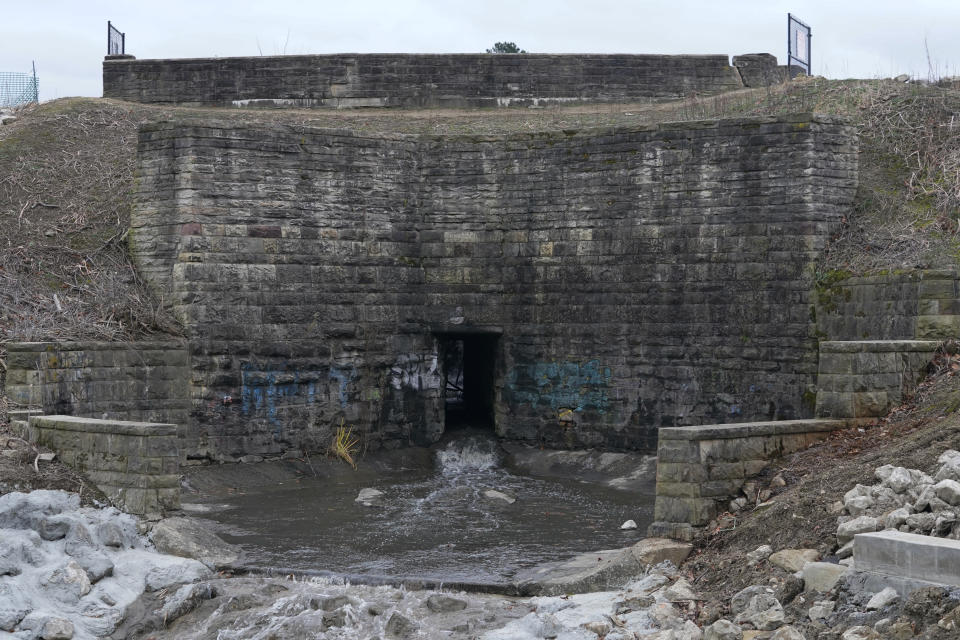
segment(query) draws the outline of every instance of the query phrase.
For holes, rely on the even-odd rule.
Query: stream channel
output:
[[[652,518],[655,463],[651,457],[625,453],[543,451],[526,445],[506,444],[483,432],[459,432],[428,448],[413,448],[365,455],[356,470],[336,460],[315,457],[309,463],[289,461],[198,468],[187,476],[183,498],[185,511],[204,519],[226,540],[244,548],[246,567],[323,575],[328,572],[359,582],[420,582],[495,592],[514,582],[520,572],[537,565],[565,560],[584,552],[630,546],[641,539]],[[364,506],[354,501],[361,489],[369,487],[383,492],[378,506]],[[490,489],[515,498],[513,503],[483,494]],[[636,530],[620,530],[621,523],[632,519],[639,525]]]

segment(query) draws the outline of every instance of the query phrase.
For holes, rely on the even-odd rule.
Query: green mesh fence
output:
[[[16,106],[34,102],[38,102],[38,81],[35,75],[29,73],[11,72],[0,72],[0,107]]]

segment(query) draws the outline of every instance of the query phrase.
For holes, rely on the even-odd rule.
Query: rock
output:
[[[914,479],[909,470],[903,467],[893,467],[890,471],[889,475],[883,480],[882,484],[888,487],[898,494],[904,493],[909,487],[915,483]]]
[[[942,465],[951,460],[956,460],[960,461],[960,451],[949,449],[941,453],[937,460],[937,463]]]
[[[365,488],[360,490],[357,497],[355,498],[355,502],[367,507],[373,507],[382,506],[382,500],[384,493],[376,489],[370,488]]]
[[[773,596],[774,592],[772,588],[764,585],[753,585],[745,588],[733,596],[730,603],[731,614],[736,615],[744,611],[752,598],[757,595],[764,594]]]
[[[246,464],[263,462],[263,457],[256,455],[251,454],[247,455],[244,455],[239,458],[239,461]]]
[[[620,527],[621,530],[633,530],[638,528],[637,523],[631,519],[624,522]]]
[[[206,566],[195,560],[187,559],[181,559],[180,561],[153,567],[147,573],[145,579],[145,591],[156,591],[176,585],[201,581],[212,577],[212,573]]]
[[[16,627],[30,612],[30,608],[21,591],[10,584],[0,582],[0,631],[12,632]]]
[[[737,624],[725,619],[720,619],[715,622],[703,630],[703,640],[742,640],[743,636],[743,631]]]
[[[805,635],[800,630],[792,626],[788,625],[780,628],[770,637],[770,640],[807,640]]]
[[[878,633],[868,626],[857,626],[846,630],[841,636],[841,640],[878,640],[880,637]]]
[[[801,572],[801,576],[805,584],[805,590],[810,591],[815,591],[823,593],[830,591],[835,586],[842,576],[848,572],[849,568],[842,565],[823,562],[812,562],[805,565]]]
[[[200,521],[184,517],[176,517],[163,519],[155,525],[150,537],[158,551],[167,554],[197,560],[214,569],[234,563],[240,556],[239,548],[225,542]]]
[[[72,525],[72,518],[64,515],[43,517],[38,523],[36,529],[42,539],[48,541],[54,541],[62,539],[69,533]]]
[[[492,500],[500,500],[505,502],[508,504],[512,504],[516,502],[516,498],[513,496],[497,490],[487,489],[481,493],[485,497]]]
[[[886,607],[900,598],[896,591],[892,587],[887,587],[872,596],[865,606],[868,611],[880,610]]]
[[[784,549],[771,555],[769,559],[770,563],[789,572],[793,572],[800,571],[806,563],[815,561],[819,559],[820,555],[818,551],[814,549]]]
[[[900,83],[906,83],[910,81],[910,74],[901,74],[893,78],[893,81]],[[844,638],[844,640],[849,640],[845,638]]]
[[[884,518],[884,526],[887,528],[898,528],[903,524],[905,524],[907,519],[911,514],[911,510],[907,507],[900,507],[887,514]]]
[[[873,508],[875,502],[873,498],[869,496],[856,496],[844,501],[844,507],[848,513],[854,516],[864,515],[872,506]]]
[[[828,601],[815,601],[813,606],[809,609],[808,614],[809,620],[824,620],[832,614],[836,605],[836,602],[827,600]]]
[[[17,121],[18,118],[15,116],[9,115],[5,115],[0,118],[0,126],[11,124]]]
[[[647,538],[636,543],[631,549],[631,553],[638,563],[643,566],[650,566],[657,565],[665,561],[672,563],[675,567],[679,567],[692,551],[692,544],[680,542],[665,538]]]
[[[915,590],[907,596],[903,609],[904,613],[919,620],[936,620],[944,614],[949,606],[949,593],[945,588],[932,586]]]
[[[596,634],[598,637],[603,638],[607,636],[612,629],[612,624],[605,621],[591,621],[581,625],[582,628],[589,632]]]
[[[101,523],[97,528],[96,533],[97,539],[105,546],[116,548],[131,546],[132,542],[132,534],[126,534],[121,526],[115,522],[109,521]]]
[[[319,601],[319,603],[311,603],[311,607],[319,607],[321,610],[329,612],[339,609],[347,605],[352,605],[356,604],[348,595],[339,595],[324,598]]]
[[[775,488],[785,487],[787,483],[781,474],[778,474],[771,479],[770,486]]]
[[[934,477],[934,481],[940,481],[946,479],[950,479],[960,481],[960,458],[952,458],[946,460],[938,470]]]
[[[795,574],[791,574],[785,579],[780,587],[776,590],[775,597],[784,605],[791,603],[797,596],[803,592],[805,585],[803,580]]]
[[[427,608],[434,613],[438,613],[459,611],[465,609],[468,605],[467,601],[441,594],[433,594],[427,598],[426,603]]]
[[[844,505],[842,501],[835,501],[826,507],[826,511],[831,515],[838,515],[844,512]]]
[[[951,533],[955,525],[958,521],[957,513],[953,511],[946,511],[946,510],[937,514],[935,522],[931,532],[931,535],[943,537]]]
[[[960,605],[948,613],[937,622],[938,627],[948,631],[956,631],[960,630]]]
[[[734,622],[738,624],[748,623],[758,630],[770,631],[775,629],[783,624],[785,617],[782,605],[771,595],[762,593],[752,597],[744,610],[735,617]]]
[[[668,602],[682,602],[695,601],[700,600],[690,585],[684,578],[679,578],[671,585],[663,589],[659,592]]]
[[[918,513],[908,516],[905,523],[911,530],[925,534],[930,532],[936,524],[937,516],[935,513],[923,512],[925,513]]]
[[[214,590],[209,583],[196,583],[182,586],[173,594],[166,599],[160,611],[160,615],[164,622],[165,626],[170,624],[174,620],[183,616],[197,608],[203,601],[211,599],[216,595]]]
[[[28,493],[12,492],[0,496],[0,528],[23,529],[32,529],[45,516],[57,515],[65,511],[74,511],[79,508],[79,496],[62,491],[50,490],[36,490]]]
[[[418,626],[413,622],[398,612],[394,612],[391,616],[386,625],[385,629],[385,633],[388,638],[406,639],[414,636],[418,631]]]
[[[75,603],[83,596],[90,592],[91,584],[88,576],[79,564],[75,560],[71,560],[55,569],[46,577],[46,592],[52,597],[64,603]]]
[[[960,482],[950,479],[942,479],[933,486],[933,490],[938,498],[952,506],[960,505]]]
[[[842,545],[852,540],[854,536],[860,533],[874,532],[880,529],[880,523],[878,519],[870,516],[860,516],[840,525],[837,530],[837,539],[839,544]]]
[[[61,618],[50,618],[43,626],[40,635],[41,640],[71,640],[74,634],[74,624],[68,620]]]
[[[86,573],[91,583],[95,583],[107,576],[113,576],[114,564],[106,554],[92,545],[74,544],[67,543],[65,552],[73,557]]]
[[[836,553],[837,558],[841,560],[852,557],[853,551],[854,542],[850,541],[838,549]]]
[[[734,513],[738,512],[745,508],[749,503],[747,499],[743,497],[738,497],[730,502],[730,512]]]
[[[747,564],[750,566],[754,566],[769,558],[773,552],[771,545],[762,545],[755,550],[747,554]]]

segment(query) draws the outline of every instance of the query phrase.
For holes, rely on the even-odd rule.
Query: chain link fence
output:
[[[13,107],[31,103],[38,102],[38,80],[35,73],[7,72],[0,72],[0,107]]]

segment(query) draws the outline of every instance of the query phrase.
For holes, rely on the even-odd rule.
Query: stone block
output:
[[[868,572],[919,580],[953,586],[960,586],[960,541],[894,531],[880,531],[882,532],[859,534],[854,537],[854,569],[859,572]]]
[[[688,523],[695,526],[700,526],[709,522],[719,511],[714,500],[706,498],[678,498],[662,496],[658,496],[655,501],[655,520],[662,521]]]
[[[658,461],[656,478],[658,483],[662,481],[676,483],[702,482],[708,479],[708,473],[704,465],[697,463],[674,463]]]

